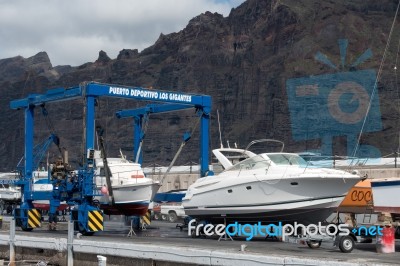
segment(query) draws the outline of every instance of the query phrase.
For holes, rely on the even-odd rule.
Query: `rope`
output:
[[[82,127],[83,131],[82,133],[81,150],[80,154],[82,155],[82,160],[81,162],[82,166],[85,165],[87,155],[87,151],[85,149],[86,141],[86,115],[87,111],[86,102],[86,85],[83,81],[79,86],[82,92],[83,97],[82,98],[80,101],[81,101],[83,107],[82,118]]]
[[[220,121],[219,112],[217,109],[217,115],[218,127],[219,131],[220,143],[220,148],[223,148],[222,137],[221,130]]]
[[[41,104],[42,112],[43,116],[47,126],[51,133],[52,134],[56,136],[58,139],[58,135],[55,132],[54,126],[48,115],[47,108],[46,110],[44,103],[42,106]],[[55,143],[62,158],[64,163],[64,161],[65,159],[63,153],[59,144],[59,141],[57,145],[57,143]]]
[[[366,113],[365,117],[364,117],[361,129],[359,135],[357,139],[357,142],[354,148],[353,155],[351,156],[355,157],[357,153],[360,144],[362,132],[363,132],[366,122],[372,103],[377,87],[378,82],[380,79],[383,68],[384,62],[386,58],[388,48],[389,48],[391,38],[394,27],[398,13],[400,5],[400,0],[399,0],[394,18],[392,24],[389,34],[389,35],[384,52],[382,58],[380,66],[378,72],[371,95],[368,107]]]
[[[141,123],[144,123],[142,133],[143,131],[143,136],[140,141],[137,153],[135,159],[135,163],[138,163],[139,161],[140,154],[142,149],[144,139],[144,135],[145,135],[147,131],[150,118],[150,113],[147,113],[144,117],[144,121]]]
[[[400,43],[400,37],[399,39],[397,48],[396,59],[394,68],[395,76],[395,82],[396,86],[397,98],[400,99],[400,94],[398,84],[397,68],[397,64],[399,55]],[[400,147],[400,133],[398,136],[398,142],[397,153],[399,153]],[[398,101],[397,105],[398,109],[398,113],[400,113],[400,102]],[[398,128],[400,127],[398,121]]]
[[[105,117],[106,122],[105,120],[104,137],[105,142],[108,137],[108,135],[109,121],[112,119],[109,119],[109,114],[108,110],[110,110],[109,105],[109,99],[107,96],[105,99],[105,109],[107,113],[107,115]],[[107,154],[110,150],[109,149],[110,145],[108,145],[104,148],[107,150]],[[97,100],[101,99],[98,96]],[[100,111],[99,109],[99,113],[100,115]],[[112,115],[111,116],[112,118]]]

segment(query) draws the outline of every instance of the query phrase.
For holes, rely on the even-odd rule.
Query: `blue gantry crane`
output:
[[[82,168],[77,171],[73,171],[63,162],[57,162],[53,167],[50,178],[53,188],[53,192],[49,198],[50,204],[49,217],[55,217],[57,209],[62,201],[66,201],[70,205],[75,207],[71,214],[71,219],[75,221],[76,227],[82,232],[90,234],[94,232],[103,230],[103,215],[98,206],[94,201],[94,197],[98,195],[94,182],[95,110],[95,101],[97,97],[111,97],[168,103],[163,105],[146,106],[152,110],[165,111],[169,108],[173,110],[180,110],[188,108],[195,108],[200,111],[200,128],[201,172],[203,177],[208,172],[209,144],[209,125],[211,106],[211,97],[207,95],[200,95],[168,91],[155,90],[138,87],[129,87],[118,85],[85,82],[76,87],[52,89],[43,94],[32,94],[25,98],[11,101],[10,105],[11,109],[23,109],[25,116],[25,137],[24,168],[20,183],[22,194],[22,204],[15,212],[15,217],[18,225],[24,230],[30,231],[40,225],[40,212],[34,208],[33,203],[36,199],[32,189],[32,177],[34,162],[34,109],[39,106],[43,106],[49,103],[67,101],[81,98],[85,99],[84,112],[85,127],[84,131],[85,161]],[[137,125],[135,129],[135,142],[140,142],[141,127]],[[138,115],[138,119],[143,119],[144,115]]]

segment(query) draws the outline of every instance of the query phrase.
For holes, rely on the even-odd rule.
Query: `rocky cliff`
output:
[[[229,141],[242,147],[252,140],[262,138],[274,138],[285,142],[287,151],[319,150],[323,146],[331,146],[326,151],[336,154],[347,154],[350,139],[355,139],[362,125],[361,120],[353,123],[342,122],[344,131],[332,130],[336,123],[329,120],[327,109],[332,102],[324,102],[323,97],[312,103],[308,113],[299,108],[299,103],[291,98],[290,82],[298,78],[300,83],[324,77],[335,77],[330,82],[332,89],[338,88],[336,83],[345,82],[343,73],[348,73],[353,80],[365,69],[379,70],[397,5],[395,0],[374,1],[370,0],[325,0],[321,1],[297,0],[248,0],[225,17],[219,14],[207,12],[192,19],[185,28],[178,32],[166,35],[161,34],[155,44],[139,53],[137,49],[122,49],[116,59],[110,59],[104,51],[100,51],[98,60],[75,67],[67,66],[52,66],[46,53],[42,52],[30,58],[17,57],[0,60],[1,117],[0,171],[13,170],[23,153],[23,111],[10,110],[9,101],[52,88],[76,86],[83,81],[91,81],[212,95],[213,102],[211,133],[211,147],[220,147],[216,115],[219,111],[223,142]],[[377,84],[378,104],[371,111],[379,112],[377,125],[364,132],[360,140],[362,144],[374,146],[383,156],[396,151],[398,144],[398,84],[393,67],[397,59],[397,41],[388,46],[387,57]],[[144,166],[155,163],[166,165],[171,161],[182,139],[182,134],[192,126],[196,117],[192,111],[151,116],[144,146]],[[38,107],[36,118],[36,134],[38,142],[48,136],[52,127],[61,139],[61,146],[69,150],[71,160],[76,163],[80,161],[82,134],[82,101],[77,101],[66,104],[48,104],[49,120],[44,119]],[[130,155],[133,145],[133,122],[129,119],[115,119],[115,110],[142,106],[146,103],[112,99],[100,99],[98,103],[97,122],[105,128],[108,155],[117,156],[119,149]],[[177,164],[198,162],[198,134],[194,135]],[[337,109],[345,118],[362,105],[361,98],[353,98],[347,101],[354,105]],[[355,95],[357,91],[342,91],[342,95],[337,96],[338,102]],[[392,40],[398,40],[400,31],[393,31]],[[346,45],[338,46],[338,40],[347,40]]]

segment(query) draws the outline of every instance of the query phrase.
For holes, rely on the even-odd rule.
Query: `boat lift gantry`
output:
[[[187,105],[183,104],[149,104],[144,107],[135,109],[123,110],[117,111],[116,114],[117,118],[134,118],[134,151],[133,158],[136,163],[142,164],[142,153],[141,144],[145,136],[146,126],[150,114],[164,113],[168,112],[184,110],[196,108],[196,112],[197,116],[202,117],[204,114],[204,109],[196,106]],[[208,160],[206,159],[208,155],[208,150],[202,148],[208,145],[208,140],[203,137],[208,134],[203,124],[201,126],[201,135],[200,150],[201,154],[200,159],[200,176],[203,177],[207,175],[213,175],[213,172],[209,171],[208,167]],[[183,136],[183,142],[186,143],[191,137],[191,132],[186,132]],[[202,119],[201,123],[207,122]]]
[[[85,160],[83,169],[78,172],[78,177],[66,180],[62,186],[53,186],[53,195],[50,199],[50,214],[55,213],[62,200],[78,206],[71,218],[78,223],[79,230],[86,232],[102,231],[102,215],[97,206],[93,203],[93,198],[97,193],[93,184],[94,172],[93,154],[95,142],[95,102],[97,97],[112,97],[136,100],[163,102],[163,105],[149,105],[145,108],[153,108],[158,112],[163,112],[193,108],[200,111],[200,137],[201,169],[202,177],[208,172],[209,144],[209,126],[211,106],[211,97],[207,95],[200,95],[185,93],[124,86],[91,82],[85,82],[76,87],[52,89],[43,94],[32,94],[25,98],[11,101],[10,105],[11,109],[23,109],[25,114],[25,135],[24,168],[20,183],[22,194],[22,203],[20,207],[15,213],[15,218],[22,229],[29,231],[41,225],[38,216],[38,212],[34,207],[32,202],[36,200],[32,188],[33,160],[34,134],[34,109],[38,106],[43,106],[48,103],[84,98],[85,102],[84,109]],[[135,123],[135,143],[139,142],[141,131],[140,123]],[[135,144],[135,155],[138,148]],[[96,215],[101,215],[97,220]]]

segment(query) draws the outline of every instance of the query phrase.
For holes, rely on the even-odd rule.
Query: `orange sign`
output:
[[[339,207],[363,207],[372,206],[373,199],[371,186],[371,182],[369,180],[365,180],[357,183],[348,193],[342,202]]]

